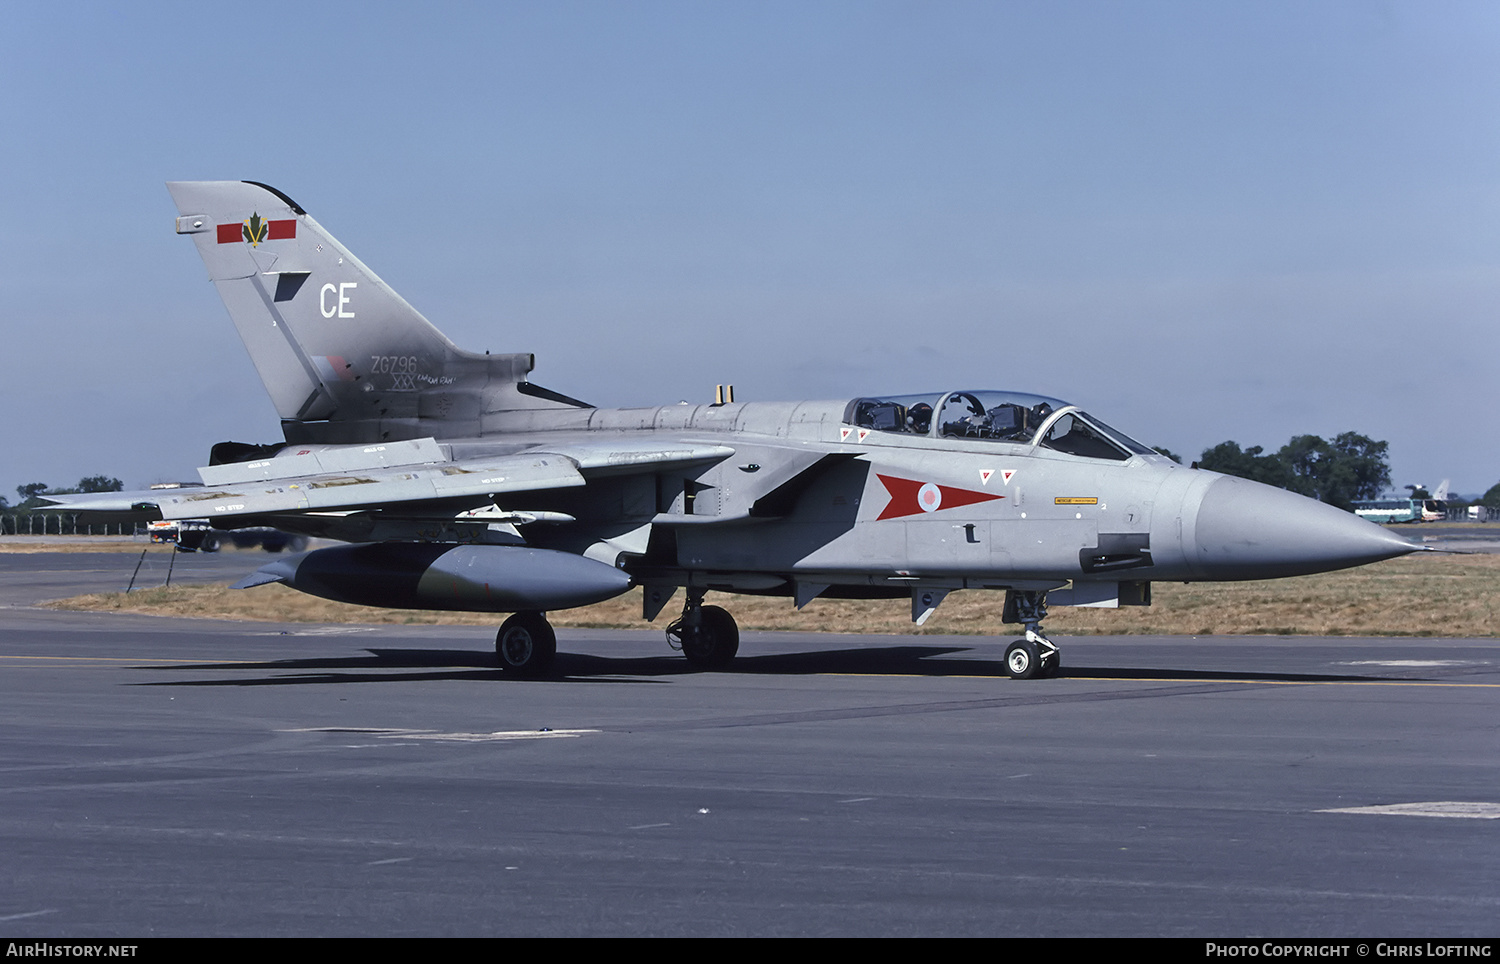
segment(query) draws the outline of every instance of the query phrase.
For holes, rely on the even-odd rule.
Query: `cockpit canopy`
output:
[[[1156,454],[1150,448],[1059,399],[1021,393],[993,391],[954,391],[945,393],[858,398],[849,403],[843,420],[850,425],[877,431],[930,437],[1002,442],[1031,446],[1035,445],[1078,456],[1123,461],[1135,455]]]

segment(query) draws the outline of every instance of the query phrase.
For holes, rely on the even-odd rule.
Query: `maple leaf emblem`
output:
[[[266,239],[270,223],[260,218],[257,212],[252,214],[252,217],[243,223],[243,239],[255,246]]]

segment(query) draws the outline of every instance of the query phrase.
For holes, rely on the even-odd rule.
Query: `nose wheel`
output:
[[[1060,668],[1060,651],[1045,637],[1028,629],[1027,638],[1017,639],[1008,646],[1004,657],[1008,675],[1013,679],[1049,678],[1056,675]]]

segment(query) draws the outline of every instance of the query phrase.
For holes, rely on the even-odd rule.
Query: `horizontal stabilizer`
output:
[[[273,583],[290,583],[295,576],[298,564],[303,556],[299,556],[276,560],[261,567],[254,572],[231,585],[230,589],[245,589]]]

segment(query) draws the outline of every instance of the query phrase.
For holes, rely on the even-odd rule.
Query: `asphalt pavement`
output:
[[[39,610],[38,599],[112,587],[136,560],[127,554],[0,555],[0,934],[10,937],[565,935],[1029,935],[1245,937],[1496,937],[1500,900],[1500,640],[1141,636],[1064,639],[1061,678],[1018,682],[1003,674],[1004,637],[910,637],[748,633],[730,672],[692,672],[656,631],[560,630],[557,675],[545,680],[513,680],[492,666],[493,630],[463,627],[282,625]],[[255,555],[179,556],[174,580],[225,579],[254,567]]]

